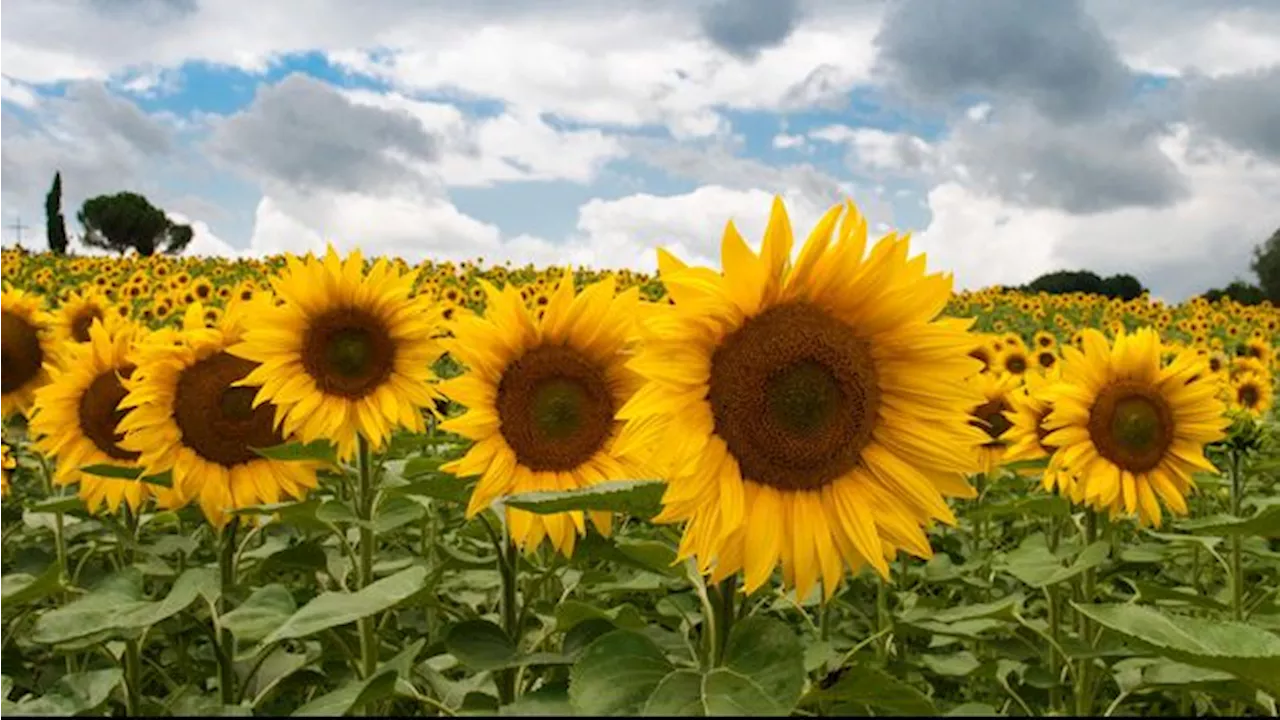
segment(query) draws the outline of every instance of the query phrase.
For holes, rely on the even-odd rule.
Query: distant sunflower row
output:
[[[3,343],[4,414],[28,416],[33,447],[54,463],[56,483],[77,483],[90,508],[195,503],[219,527],[233,509],[304,496],[317,483],[318,463],[273,460],[255,451],[291,442],[329,441],[343,463],[381,451],[396,431],[424,432],[429,414],[472,445],[444,471],[478,479],[466,512],[472,516],[513,492],[583,488],[611,480],[658,476],[668,483],[658,521],[684,524],[678,553],[716,580],[741,573],[750,592],[781,570],[785,583],[805,594],[818,585],[829,598],[847,573],[868,564],[882,574],[899,551],[928,558],[927,526],[956,519],[947,498],[974,498],[970,478],[1015,460],[1047,458],[1041,485],[1082,505],[1158,525],[1163,510],[1184,513],[1196,472],[1213,472],[1202,449],[1224,436],[1228,403],[1261,416],[1270,410],[1276,309],[1193,303],[1183,306],[987,292],[953,295],[950,275],[926,272],[924,257],[910,257],[908,237],[891,234],[870,243],[865,219],[851,203],[830,208],[796,253],[790,220],[777,199],[758,253],[728,224],[722,238],[722,271],[688,265],[659,249],[660,281],[637,273],[461,267],[327,254],[248,261],[77,258],[69,261],[6,252]],[[610,513],[535,514],[507,508],[509,537],[527,551],[546,541],[568,555],[589,522],[604,534],[613,527]],[[142,482],[84,472],[98,464],[138,470]],[[466,410],[438,417],[445,397]],[[144,482],[167,474],[171,488]],[[461,370],[444,374],[442,356]]]

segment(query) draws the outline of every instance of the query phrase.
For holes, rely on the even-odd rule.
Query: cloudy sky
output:
[[[198,230],[193,252],[231,255],[316,250],[326,242],[409,258],[468,258],[654,268],[656,245],[714,265],[724,222],[730,217],[757,243],[773,193],[787,197],[796,224],[809,225],[829,204],[850,196],[878,226],[910,230],[933,268],[953,271],[960,287],[1020,283],[1059,267],[1134,273],[1162,297],[1176,300],[1247,274],[1250,250],[1280,225],[1280,3],[1273,0],[894,1],[834,0],[471,0],[467,2],[402,0],[6,0],[1,33],[3,172],[0,194],[7,246],[21,217],[28,247],[43,246],[43,198],[56,168],[62,171],[69,226],[82,199],[105,192],[136,190]]]

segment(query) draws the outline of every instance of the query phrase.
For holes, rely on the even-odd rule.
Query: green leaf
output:
[[[979,667],[981,663],[970,651],[965,650],[951,655],[921,655],[921,662],[935,674],[953,677],[963,677],[970,674]]]
[[[19,715],[46,716],[70,716],[96,708],[107,700],[114,688],[121,683],[123,675],[119,668],[106,669],[66,674],[60,678],[45,696],[37,698],[25,698],[14,705],[12,712]]]
[[[326,592],[314,598],[295,613],[261,642],[267,644],[281,640],[305,637],[330,628],[352,623],[362,618],[387,610],[412,596],[424,588],[428,570],[421,566],[414,566],[391,576],[375,582],[356,592]]]
[[[965,703],[956,707],[945,713],[945,716],[952,717],[982,717],[1003,716],[995,707],[985,703],[974,703]]]
[[[864,715],[868,714],[898,716],[933,716],[938,713],[930,699],[914,687],[874,667],[855,666],[847,669],[836,683],[819,694],[822,700],[830,699],[837,702],[832,714],[839,716],[854,714]],[[853,705],[867,710],[853,714],[841,706]]]
[[[1079,604],[1072,602],[1073,607],[1092,620],[1126,638],[1145,646],[1157,654],[1182,663],[1231,673],[1240,679],[1276,697],[1280,697],[1280,636],[1244,623],[1225,621],[1210,621],[1197,618],[1167,615],[1151,608],[1128,604]]]
[[[681,669],[667,674],[652,691],[640,714],[646,716],[702,716],[707,714],[703,696],[703,683],[706,678],[702,673],[691,669]]]
[[[462,663],[476,670],[494,670],[508,667],[518,654],[516,646],[503,629],[494,623],[484,620],[471,620],[454,625],[449,631],[445,640],[445,648]]]
[[[675,670],[660,648],[645,636],[629,630],[616,630],[602,636],[589,645],[571,669],[569,692],[570,702],[578,714],[592,716],[639,715],[664,679]]]
[[[61,589],[60,576],[60,569],[56,563],[51,563],[40,576],[17,573],[3,576],[0,580],[0,598],[3,602],[3,612],[7,618],[12,611],[27,604],[37,601],[54,593]]]
[[[789,715],[799,700],[804,685],[803,648],[798,638],[787,625],[778,620],[762,616],[751,616],[733,626],[725,652],[724,667],[714,669],[706,678],[703,690],[708,713],[712,715]]]
[[[985,504],[981,507],[969,509],[967,516],[972,519],[1034,516],[1039,517],[1053,516],[1064,517],[1071,515],[1071,506],[1067,499],[1054,495],[1035,495],[1028,497],[997,503]]]
[[[1022,606],[1024,595],[1020,593],[1015,594],[992,602],[954,606],[942,609],[917,606],[901,614],[901,621],[912,623],[919,621],[928,621],[938,623],[950,623],[971,620],[992,618],[1014,622]]]
[[[202,595],[207,597],[216,596],[219,582],[215,570],[208,568],[189,569],[178,577],[168,595],[160,601],[148,601],[143,598],[141,576],[136,569],[130,568],[114,576],[93,592],[64,606],[46,612],[37,619],[32,629],[31,640],[46,644],[57,644],[110,631],[138,630],[158,623],[180,612]]]
[[[84,509],[84,505],[77,493],[64,496],[48,498],[29,503],[27,507],[29,511],[40,513],[66,513]]]
[[[1226,536],[1255,536],[1269,538],[1280,537],[1280,505],[1269,505],[1248,519],[1241,519],[1223,515],[1188,520],[1177,525],[1178,529],[1185,530],[1197,535]]]
[[[1095,542],[1080,552],[1069,566],[1064,567],[1058,557],[1051,553],[1043,543],[1043,537],[1034,536],[1026,541],[1016,550],[1007,554],[1000,569],[1012,575],[1024,583],[1035,588],[1042,588],[1069,580],[1081,574],[1086,570],[1104,564],[1110,552],[1110,544],[1105,541]]]
[[[374,528],[376,533],[380,535],[412,522],[416,522],[424,516],[426,511],[423,505],[406,498],[399,498],[393,497],[381,504],[374,519]]]
[[[526,693],[519,698],[513,703],[500,708],[500,716],[536,716],[565,717],[572,716],[573,710],[568,698],[567,686],[562,683],[550,685],[545,685],[532,692]]]
[[[1138,593],[1140,600],[1157,602],[1166,601],[1194,605],[1222,612],[1230,610],[1229,606],[1199,593],[1193,588],[1188,587],[1174,588],[1169,588],[1150,581],[1125,581],[1131,584]]]
[[[337,465],[336,448],[327,440],[321,439],[308,443],[293,442],[265,448],[249,448],[255,453],[265,458],[283,461],[313,461],[325,463],[331,465]]]
[[[318,698],[295,710],[291,716],[341,716],[358,709],[370,703],[392,696],[399,678],[409,676],[412,670],[413,662],[425,644],[425,639],[419,639],[411,644],[395,657],[380,666],[370,677],[349,682],[338,689]]]
[[[130,467],[107,464],[94,464],[79,468],[80,472],[96,476],[117,479],[142,481],[149,484],[172,488],[173,479],[170,471],[149,475],[144,475],[144,469],[136,467]]]
[[[475,481],[467,481],[445,473],[433,472],[416,477],[405,484],[388,489],[388,493],[410,497],[422,497],[459,504],[466,504],[469,500]]]
[[[667,484],[658,480],[632,480],[611,482],[577,490],[529,492],[510,496],[503,501],[506,506],[530,511],[539,514],[550,514],[568,511],[605,511],[625,513],[641,518],[654,517],[661,509],[661,500]]]
[[[298,609],[291,593],[285,586],[278,584],[271,584],[255,590],[243,603],[220,618],[221,625],[232,633],[239,642],[247,644],[257,642],[285,623]]]

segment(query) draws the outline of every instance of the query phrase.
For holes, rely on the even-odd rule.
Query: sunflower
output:
[[[1045,390],[1059,381],[1058,372],[1051,371],[1049,375],[1043,376],[1033,373],[1026,375],[1024,385],[1016,389],[1008,395],[1010,409],[1004,413],[1008,425],[1001,438],[1007,442],[1003,457],[1005,463],[1052,457],[1057,448],[1045,441],[1048,434],[1043,422],[1053,406],[1045,397]],[[1083,500],[1078,494],[1079,485],[1065,468],[1045,468],[1041,473],[1042,486],[1048,492],[1057,492],[1079,503]],[[1033,474],[1035,470],[1025,470],[1019,474]]]
[[[36,390],[50,380],[45,366],[46,362],[56,362],[56,345],[49,330],[50,318],[43,310],[41,297],[15,289],[5,289],[0,295],[0,370],[0,415],[6,418],[15,413],[25,413],[30,407]]]
[[[1238,351],[1240,355],[1256,359],[1263,366],[1269,368],[1272,362],[1275,351],[1271,343],[1260,337],[1251,337],[1240,346]]]
[[[1037,350],[1034,357],[1035,367],[1045,372],[1050,371],[1055,367],[1058,362],[1058,356],[1055,350],[1050,349]]]
[[[1204,445],[1222,438],[1227,422],[1224,405],[1216,398],[1217,386],[1210,378],[1204,361],[1189,350],[1162,367],[1159,335],[1149,327],[1131,334],[1119,332],[1112,346],[1098,330],[1086,329],[1083,335],[1083,351],[1064,347],[1062,379],[1044,393],[1053,407],[1044,424],[1050,432],[1044,441],[1059,448],[1050,461],[1050,469],[1070,468],[1084,486],[1081,492],[1084,501],[1097,509],[1109,509],[1112,514],[1136,512],[1142,525],[1161,524],[1160,500],[1177,515],[1187,513],[1185,495],[1194,485],[1192,471],[1217,472],[1203,454]]]
[[[7,497],[10,492],[10,477],[17,466],[16,458],[13,453],[11,448],[7,442],[0,444],[0,497]]]
[[[440,396],[432,384],[432,365],[443,353],[437,337],[442,321],[439,307],[428,299],[410,296],[414,276],[393,271],[385,259],[379,259],[365,276],[360,251],[353,252],[343,262],[331,245],[323,260],[286,255],[287,271],[271,281],[283,304],[265,303],[253,313],[254,321],[246,326],[243,341],[230,349],[232,354],[259,364],[241,383],[261,386],[254,404],[269,402],[276,404],[276,422],[287,436],[297,434],[304,443],[326,438],[335,442],[340,460],[348,460],[356,454],[358,434],[379,450],[398,425],[422,433],[425,428],[421,410]]]
[[[52,328],[54,337],[61,343],[82,343],[89,341],[89,329],[94,321],[112,322],[117,316],[112,310],[112,303],[99,292],[87,291],[83,293],[72,291],[53,314]]]
[[[129,410],[119,427],[126,434],[120,446],[139,454],[137,461],[150,474],[171,472],[175,491],[198,502],[209,522],[218,528],[226,523],[228,509],[280,502],[283,497],[301,498],[316,485],[316,465],[308,462],[283,462],[262,457],[253,450],[281,445],[290,439],[272,426],[276,408],[269,403],[255,403],[256,388],[241,386],[241,382],[255,367],[254,363],[227,352],[241,338],[243,313],[228,312],[216,328],[205,327],[203,304],[196,302],[184,313],[182,331],[159,331],[138,347],[138,368],[125,383],[128,392],[120,406]]]
[[[1264,416],[1271,407],[1274,393],[1271,379],[1267,375],[1258,373],[1243,373],[1231,381],[1231,405],[1256,417]]]
[[[975,386],[981,394],[982,400],[974,405],[970,411],[969,424],[983,431],[987,436],[979,447],[980,469],[984,474],[992,475],[1000,465],[1007,442],[1001,438],[1009,428],[1011,423],[1004,414],[1011,410],[1010,396],[1018,387],[1021,380],[1021,376],[1004,373],[981,373],[970,378],[969,382]]]
[[[443,382],[442,393],[468,408],[464,415],[445,421],[440,427],[476,441],[466,456],[441,468],[460,476],[481,475],[466,511],[471,517],[500,497],[518,492],[583,488],[608,480],[638,477],[639,465],[615,450],[622,423],[614,420],[615,412],[630,399],[642,381],[624,365],[629,356],[624,352],[640,300],[637,287],[616,295],[612,278],[591,285],[575,296],[572,277],[564,278],[552,295],[540,323],[510,285],[500,289],[482,280],[488,303],[484,317],[472,314],[454,322],[454,337],[444,342],[451,355],[470,368],[466,374]],[[586,531],[583,512],[542,515],[508,508],[507,520],[513,542],[530,552],[546,537],[564,555],[571,555],[577,535]],[[611,530],[611,514],[593,511],[591,520],[604,535]]]
[[[1027,371],[1030,366],[1026,349],[1019,345],[1013,344],[1002,353],[997,364],[999,369],[1003,372],[1016,376],[1021,376]]]
[[[37,450],[55,459],[54,482],[60,485],[79,484],[79,495],[91,513],[104,506],[110,512],[118,511],[122,502],[134,513],[154,494],[166,508],[181,504],[179,497],[160,486],[137,481],[109,478],[81,472],[81,468],[91,465],[110,465],[128,468],[135,468],[138,454],[122,447],[119,424],[127,412],[118,405],[126,393],[121,381],[134,371],[134,358],[131,349],[138,330],[130,324],[117,324],[109,328],[97,319],[89,327],[88,340],[69,349],[61,365],[49,367],[51,382],[35,392],[30,428]]]
[[[866,221],[851,204],[830,208],[791,265],[792,230],[781,199],[775,199],[760,255],[754,254],[730,222],[722,241],[723,273],[687,266],[664,251],[658,253],[662,281],[676,302],[640,319],[644,345],[630,365],[648,382],[617,414],[628,422],[621,441],[625,446],[650,449],[650,461],[669,481],[659,522],[687,521],[677,555],[691,558],[716,581],[743,570],[748,593],[761,586],[780,563],[784,581],[805,597],[820,579],[827,599],[835,592],[847,566],[855,571],[868,562],[884,576],[898,547],[924,558],[932,554],[921,526],[935,520],[955,522],[943,496],[974,497],[963,473],[978,470],[975,448],[988,436],[968,424],[969,412],[983,396],[963,380],[979,372],[982,363],[969,356],[981,339],[966,332],[970,319],[935,319],[949,301],[951,276],[926,274],[923,256],[908,260],[908,239],[891,234],[880,240],[865,259]],[[843,213],[836,243],[831,237]]]

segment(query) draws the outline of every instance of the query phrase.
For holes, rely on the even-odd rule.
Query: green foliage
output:
[[[68,241],[64,219],[62,213],[61,204],[62,186],[60,172],[55,172],[54,180],[45,200],[46,226],[46,236],[49,249],[53,254],[65,255],[67,251]]]
[[[96,196],[85,201],[76,217],[85,229],[84,241],[88,246],[123,253],[131,249],[143,257],[159,253],[179,254],[191,241],[193,232],[189,225],[173,223],[161,209],[152,205],[144,196],[130,192],[121,192],[113,195]]]
[[[1257,305],[1266,299],[1266,295],[1260,287],[1236,279],[1223,289],[1215,288],[1203,293],[1203,297],[1210,302],[1216,302],[1224,298],[1229,299],[1244,305]]]
[[[1267,298],[1274,304],[1280,304],[1280,229],[1277,229],[1266,241],[1255,248],[1253,258],[1251,262],[1251,268],[1259,280],[1259,286]]]
[[[1147,291],[1136,278],[1127,274],[1114,275],[1104,278],[1090,271],[1067,271],[1063,270],[1042,275],[1020,289],[1027,293],[1045,292],[1051,294],[1063,294],[1077,292],[1096,294],[1130,301]]]

